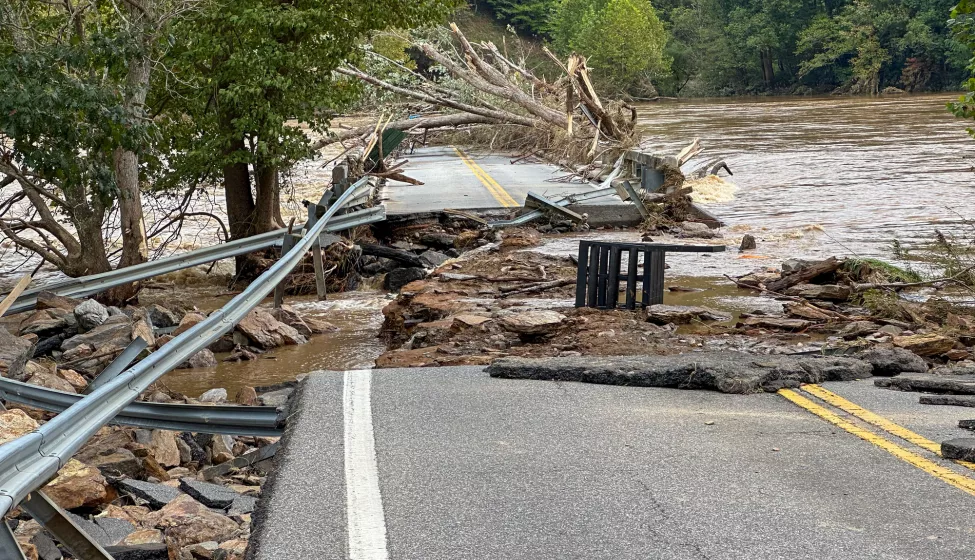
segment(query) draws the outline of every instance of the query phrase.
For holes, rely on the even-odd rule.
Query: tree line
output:
[[[591,57],[592,66],[613,77],[614,82],[637,96],[652,91],[648,84],[654,84],[661,94],[674,96],[733,95],[772,93],[833,93],[875,94],[890,86],[912,92],[957,90],[968,75],[967,67],[972,51],[949,29],[948,15],[957,0],[657,0],[652,4],[647,0],[480,0],[478,6],[521,33],[534,36],[558,46],[582,49]]]

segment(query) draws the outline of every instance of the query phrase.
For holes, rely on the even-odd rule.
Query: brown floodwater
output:
[[[758,250],[742,256],[732,246],[727,253],[672,255],[666,284],[704,290],[691,292],[667,292],[666,303],[704,305],[737,314],[778,304],[739,290],[720,276],[743,273],[760,266],[777,266],[783,258],[858,255],[892,259],[890,244],[896,238],[907,244],[927,242],[936,229],[959,235],[967,233],[963,218],[975,218],[975,174],[972,169],[975,142],[965,132],[966,125],[944,110],[951,95],[871,98],[769,98],[698,100],[643,105],[640,123],[648,135],[647,148],[673,153],[697,136],[707,150],[700,159],[722,157],[733,170],[734,196],[717,196],[709,208],[728,223],[725,242],[736,245],[742,234],[751,233],[758,239]],[[382,322],[381,309],[389,300],[381,293],[356,293],[331,296],[329,301],[294,300],[296,307],[318,315],[340,328],[339,332],[313,337],[309,344],[278,349],[252,362],[222,363],[215,369],[173,371],[162,380],[169,387],[193,397],[212,387],[226,387],[232,396],[240,386],[269,384],[293,379],[296,375],[319,369],[339,370],[370,366],[385,347],[376,335]],[[568,235],[548,241],[542,252],[569,254],[575,252],[579,236]],[[631,232],[592,232],[586,236],[635,241],[639,235]],[[198,302],[201,307],[219,307],[221,298]]]

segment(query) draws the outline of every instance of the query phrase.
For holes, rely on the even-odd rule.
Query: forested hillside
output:
[[[488,14],[520,34],[534,36],[562,50],[575,49],[588,54],[595,69],[619,87],[639,96],[651,93],[650,82],[664,95],[733,95],[737,94],[843,92],[871,94],[892,86],[914,92],[958,89],[969,73],[965,70],[972,52],[953,38],[947,22],[955,0],[654,0],[510,0],[476,0],[471,9]]]

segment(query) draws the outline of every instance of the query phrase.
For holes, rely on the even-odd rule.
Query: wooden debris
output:
[[[820,276],[834,272],[844,263],[833,256],[828,259],[800,269],[777,280],[770,281],[766,285],[767,290],[773,292],[782,292],[791,287],[800,284],[805,284]]]

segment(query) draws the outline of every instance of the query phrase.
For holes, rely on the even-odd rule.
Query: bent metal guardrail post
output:
[[[246,288],[223,307],[175,338],[168,344],[97,389],[33,432],[0,446],[0,516],[8,513],[31,493],[46,484],[86,442],[93,435],[133,401],[157,379],[212,343],[239,322],[252,310],[281,282],[318,240],[331,218],[351,200],[355,199],[369,188],[368,178],[363,178],[342,194],[315,224],[306,224],[305,233],[293,248]],[[22,552],[14,541],[15,551],[6,546],[0,553],[0,560],[22,558]],[[90,551],[83,548],[71,551],[82,560],[102,560],[105,556],[84,555]],[[57,531],[63,525],[60,519],[46,527],[50,531]],[[1,530],[0,537],[8,536],[9,531]],[[70,541],[74,537],[66,534],[63,539]]]

